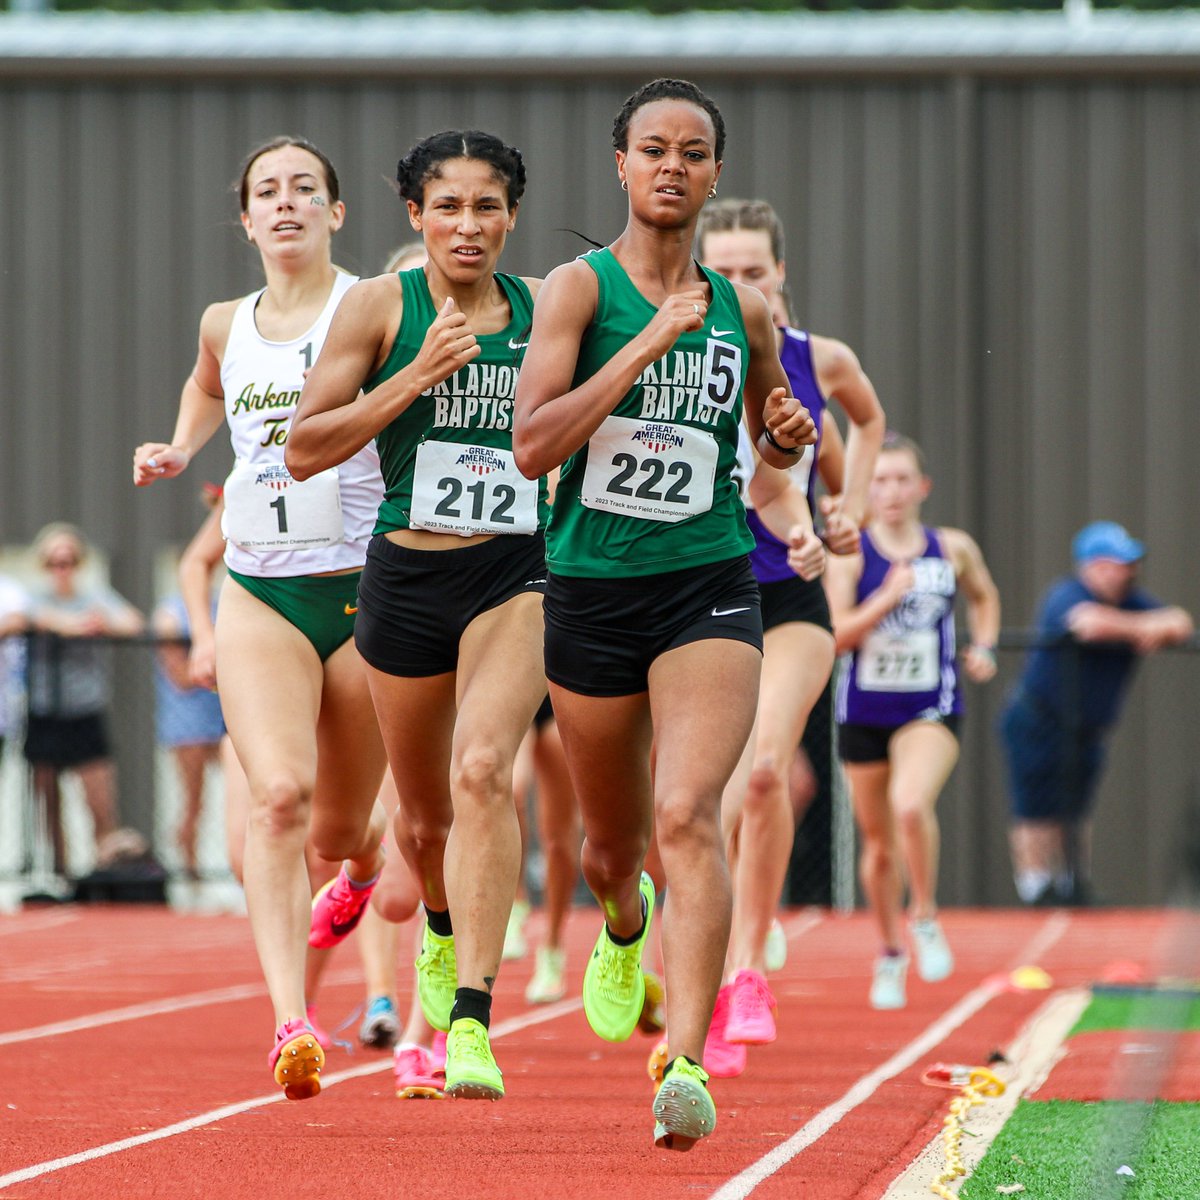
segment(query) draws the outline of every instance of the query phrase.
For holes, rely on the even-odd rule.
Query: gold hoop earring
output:
[[[628,192],[628,185],[627,180],[623,179],[621,182],[621,186],[622,190]]]
[[[708,192],[708,198],[717,198],[717,190],[714,185]]]

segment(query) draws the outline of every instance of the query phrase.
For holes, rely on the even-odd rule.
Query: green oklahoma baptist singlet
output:
[[[740,305],[732,283],[702,267],[713,291],[703,330],[684,333],[661,360],[649,365],[585,445],[564,463],[547,531],[547,564],[557,575],[585,577],[644,576],[722,561],[748,552],[754,544],[733,476],[749,349]],[[648,324],[658,309],[639,292],[612,252],[606,248],[581,256],[598,278],[596,317],[583,336],[572,387],[590,378]]]
[[[511,450],[514,400],[520,361],[531,327],[532,301],[528,287],[517,277],[498,273],[494,275],[513,311],[509,324],[497,333],[476,335],[482,353],[447,379],[426,390],[375,437],[385,489],[374,532],[411,528],[469,536],[488,533],[532,534],[545,526],[548,507],[545,479],[527,480],[516,467]],[[421,349],[427,330],[437,315],[422,268],[398,273],[403,287],[402,321],[387,360],[363,388],[368,392],[412,361]]]

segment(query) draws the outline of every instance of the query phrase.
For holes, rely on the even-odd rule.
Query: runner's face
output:
[[[765,229],[735,229],[710,232],[704,236],[701,246],[701,260],[704,265],[734,282],[758,288],[770,302],[781,290],[784,280],[784,264],[773,257],[770,235]]]
[[[916,517],[929,490],[929,480],[922,473],[912,453],[906,449],[880,451],[877,458],[870,489],[870,505],[874,517],[886,524],[901,524]]]
[[[465,285],[492,276],[508,235],[515,226],[516,206],[509,208],[506,183],[491,164],[480,160],[460,158],[445,161],[438,167],[438,174],[425,184],[423,206],[408,202],[410,220],[414,229],[423,234],[427,252],[434,267],[452,282]]]
[[[290,258],[329,253],[332,234],[341,226],[344,216],[344,204],[331,202],[322,164],[311,152],[295,146],[285,146],[262,154],[251,166],[247,175],[248,203],[241,219],[248,236],[265,256]]]
[[[720,165],[714,158],[714,130],[709,113],[691,102],[676,100],[657,100],[644,105],[633,115],[628,128],[628,150],[616,152],[618,175],[628,186],[632,212],[652,224],[665,227],[693,223],[720,174]]]

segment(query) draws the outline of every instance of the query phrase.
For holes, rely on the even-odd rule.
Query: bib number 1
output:
[[[226,538],[245,550],[294,550],[326,547],[344,542],[344,525],[341,507],[338,471],[335,467],[301,482],[294,480],[281,463],[238,462],[225,483],[225,512],[222,525]]]

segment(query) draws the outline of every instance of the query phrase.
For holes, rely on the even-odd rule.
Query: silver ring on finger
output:
[[[695,315],[700,315],[700,309],[698,303],[693,303],[693,307]]]

